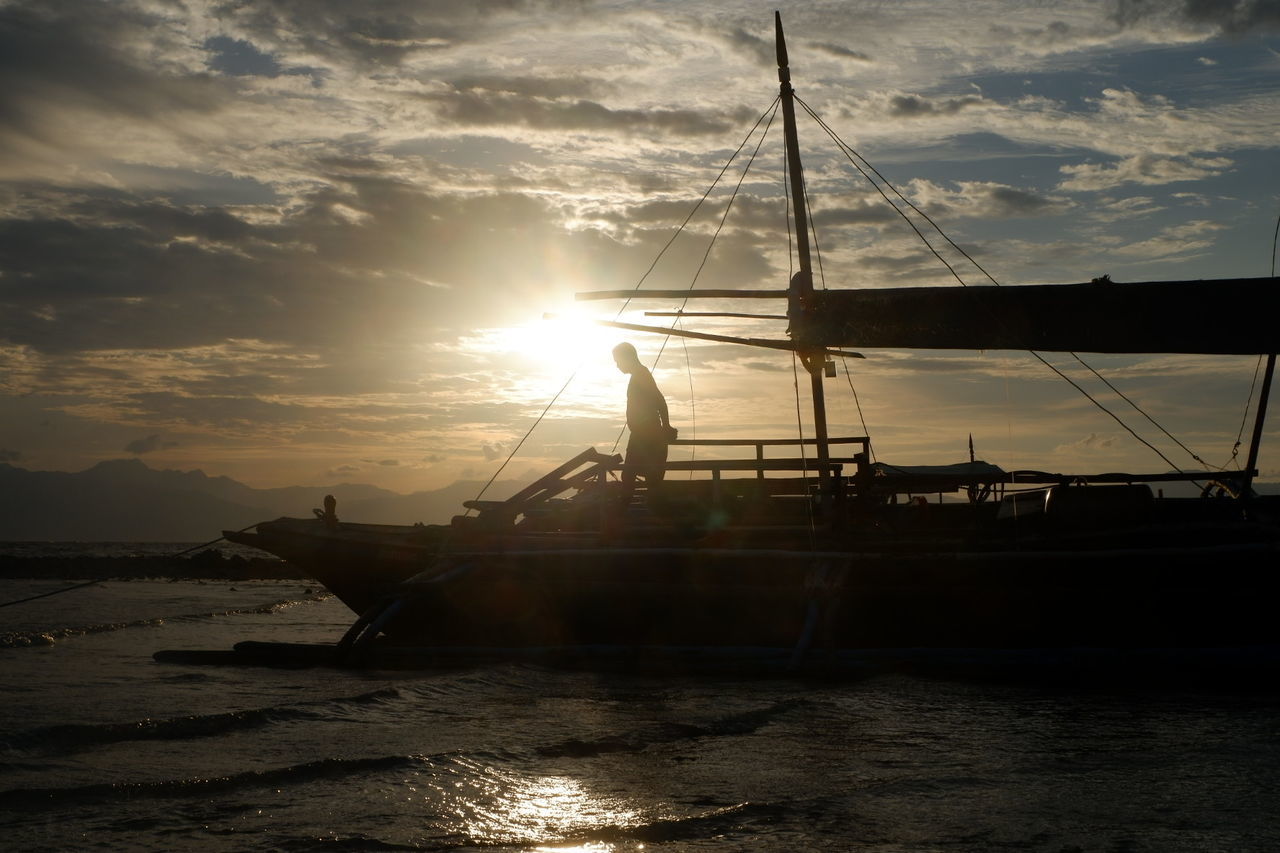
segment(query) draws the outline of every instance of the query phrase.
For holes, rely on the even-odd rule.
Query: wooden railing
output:
[[[765,447],[799,447],[816,445],[816,438],[799,439],[677,439],[671,446],[714,447],[755,447],[755,459],[707,460],[669,460],[666,465],[667,471],[711,471],[713,479],[719,479],[720,473],[726,471],[755,471],[758,478],[763,479],[766,471],[817,471],[817,459],[800,457],[777,459],[765,459]],[[830,457],[831,473],[838,477],[846,463],[862,467],[869,461],[869,437],[863,436],[828,438],[829,445],[858,444],[862,449],[853,456]]]
[[[623,470],[622,456],[601,454],[592,447],[552,471],[504,501],[472,500],[463,503],[468,509],[477,510],[488,521],[506,523],[570,489],[582,489],[594,483],[603,484],[610,473]],[[786,458],[765,458],[766,447],[802,447],[815,445],[816,439],[677,439],[672,445],[687,447],[754,447],[754,459],[667,460],[665,471],[709,471],[713,498],[718,499],[722,472],[755,471],[757,479],[764,480],[766,472],[818,472],[818,461],[802,455]],[[830,457],[828,464],[839,499],[844,493],[844,480],[841,475],[845,465],[856,465],[855,479],[871,477],[868,436],[829,438],[830,445],[858,445],[861,450],[850,456]],[[769,486],[791,484],[800,495],[813,485],[801,481],[771,480]]]

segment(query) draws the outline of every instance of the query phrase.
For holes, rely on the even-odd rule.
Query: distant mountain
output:
[[[202,541],[214,539],[224,529],[238,529],[281,516],[305,517],[331,493],[338,501],[338,516],[344,520],[394,524],[443,523],[462,511],[462,501],[475,497],[481,483],[461,481],[441,489],[405,495],[363,484],[255,489],[226,477],[209,477],[201,471],[154,470],[138,460],[111,460],[77,473],[32,471],[0,463],[0,541]]]

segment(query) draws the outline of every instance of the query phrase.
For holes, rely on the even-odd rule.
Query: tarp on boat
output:
[[[1256,354],[1276,352],[1277,337],[1271,312],[1264,310],[1280,292],[1280,278],[1260,278],[1124,283],[1100,280],[1082,284],[903,288],[815,291],[806,315],[792,318],[792,330],[798,340],[816,346],[1128,353]]]
[[[877,461],[872,465],[874,489],[884,489],[907,493],[951,492],[973,487],[988,487],[1005,479],[1007,473],[997,465],[981,461],[974,461],[945,465],[917,466],[897,466]]]
[[[918,466],[897,466],[877,461],[872,466],[875,476],[959,477],[987,481],[996,480],[1005,476],[1006,472],[996,465],[982,461],[975,461],[946,465]]]

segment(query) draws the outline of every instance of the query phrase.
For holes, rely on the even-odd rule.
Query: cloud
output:
[[[848,59],[863,63],[869,63],[874,61],[871,56],[863,52],[839,45],[825,42],[812,42],[806,46],[843,59]]]
[[[560,27],[582,13],[583,0],[499,0],[482,4],[396,0],[374,3],[345,0],[314,0],[301,4],[284,0],[267,0],[243,6],[220,8],[223,26],[255,44],[285,55],[309,55],[329,65],[352,67],[364,73],[395,71],[422,56],[445,52],[485,41],[509,28]],[[536,11],[538,18],[532,23],[528,13]]]
[[[816,227],[831,227],[857,225],[875,225],[897,221],[899,216],[892,207],[879,199],[869,198],[848,206],[825,206],[829,201],[814,211],[812,218]]]
[[[42,176],[63,182],[81,183],[87,178],[110,184],[111,178],[104,170],[103,155],[117,143],[129,145],[137,159],[166,160],[175,146],[200,147],[199,138],[210,132],[206,120],[232,102],[235,89],[187,65],[190,49],[168,21],[127,3],[85,5],[64,0],[38,4],[6,4],[0,11],[0,116],[0,176]],[[146,40],[134,37],[142,31],[150,33]]]
[[[0,448],[0,462],[8,463],[17,462],[22,458],[23,454],[19,451],[6,448]]]
[[[159,434],[153,434],[144,438],[135,440],[126,444],[123,449],[127,452],[140,455],[160,450],[171,449],[179,446],[178,442],[162,440]]]
[[[776,63],[776,48],[771,38],[767,40],[759,37],[740,28],[735,28],[726,36],[721,36],[728,44],[751,58],[756,64],[766,67],[774,67]]]
[[[505,457],[513,425],[531,422],[565,378],[550,379],[477,340],[523,329],[579,291],[633,287],[776,91],[769,14],[695,3],[672,15],[651,5],[509,0],[479,4],[421,0],[277,0],[221,5],[17,0],[0,7],[0,387],[101,438],[66,454],[100,454],[137,436],[178,436],[184,463],[214,471],[214,459],[306,458],[307,477],[341,459],[370,461],[345,471],[389,483],[431,463],[433,477],[455,477],[477,446],[490,462]],[[1244,178],[1270,165],[1276,100],[1266,45],[1236,44],[1238,62],[1183,3],[1177,16],[1139,15],[1124,29],[1091,2],[995,3],[960,11],[919,0],[846,9],[824,2],[787,12],[798,89],[806,100],[890,175],[926,174],[905,189],[1004,280],[1082,280],[1105,271],[1129,280],[1147,260],[1207,253],[1224,234],[1211,228],[1259,202]],[[866,193],[815,131],[801,130],[823,270],[833,285],[924,283],[928,252],[909,253],[894,211]],[[782,287],[790,267],[775,123],[698,280],[699,286]],[[699,429],[714,430],[776,405],[758,403],[762,375],[791,369],[787,359],[691,347]],[[614,373],[589,388],[573,386],[524,452],[555,453],[616,434],[619,393]],[[736,165],[648,279],[648,287],[684,287],[699,265],[735,180]],[[1203,202],[1194,227],[1158,231],[1182,206],[1161,186],[1173,179]],[[33,419],[8,441],[41,467],[48,463]],[[1263,4],[1229,3],[1234,27],[1263,17]],[[661,377],[676,406],[686,378]],[[273,464],[252,477],[296,476]],[[1114,186],[1143,188],[1127,200]]]
[[[983,104],[985,100],[978,96],[967,96],[956,98],[929,99],[916,95],[895,95],[889,99],[888,115],[899,118],[917,118],[935,116],[948,116],[953,115],[967,108]]]
[[[211,345],[230,339],[254,339],[308,346],[341,347],[375,327],[383,341],[421,339],[423,319],[440,327],[465,327],[483,316],[496,323],[532,304],[544,308],[556,290],[569,290],[556,256],[576,257],[578,269],[607,285],[620,250],[596,233],[564,231],[561,211],[545,200],[514,193],[434,194],[387,178],[346,178],[343,189],[318,191],[281,216],[260,223],[228,212],[106,196],[61,200],[42,216],[0,220],[0,266],[12,275],[12,285],[0,291],[0,337],[44,352]],[[339,203],[363,214],[357,221],[333,213]],[[481,252],[485,245],[503,245],[504,252]],[[482,296],[502,288],[501,301]]]
[[[1214,176],[1227,170],[1234,164],[1231,159],[1223,157],[1171,157],[1152,154],[1141,154],[1125,158],[1112,164],[1067,164],[1060,167],[1060,173],[1070,176],[1059,184],[1059,189],[1067,191],[1099,191],[1130,183],[1151,186],[1183,181],[1192,181]]]
[[[434,108],[438,118],[449,124],[460,127],[522,127],[544,131],[586,131],[602,133],[642,134],[651,133],[680,136],[719,136],[755,118],[751,110],[741,109],[709,113],[698,110],[666,109],[617,109],[586,99],[558,100],[472,87],[423,96]]]
[[[1054,450],[1054,454],[1075,453],[1097,453],[1101,451],[1109,451],[1116,447],[1121,437],[1116,434],[1100,434],[1092,431],[1088,436],[1071,443],[1058,445]]]
[[[1149,259],[1173,257],[1194,253],[1209,248],[1215,241],[1209,236],[1226,228],[1222,224],[1205,220],[1196,220],[1184,224],[1163,229],[1155,237],[1117,247],[1113,251],[1117,254],[1125,256],[1135,256]]]
[[[1150,196],[1133,196],[1121,199],[1101,198],[1092,204],[1086,215],[1091,220],[1102,222],[1111,222],[1132,220],[1138,217],[1150,216],[1165,209]]]
[[[1059,213],[1071,207],[1072,203],[1063,197],[1046,195],[1029,190],[994,182],[964,181],[957,182],[954,189],[923,179],[910,182],[910,193],[916,203],[933,213],[947,213],[953,217],[966,216],[984,219],[1002,219]]]
[[[1178,21],[1198,27],[1209,27],[1227,34],[1237,36],[1252,33],[1262,33],[1280,30],[1280,4],[1273,0],[1182,0],[1178,2],[1165,2],[1161,0],[1117,0],[1113,16],[1114,20],[1126,28],[1153,20]]]
[[[493,94],[512,95],[526,98],[554,100],[568,98],[577,99],[615,93],[616,87],[604,81],[584,76],[561,77],[555,76],[474,75],[456,78],[452,84],[453,90],[459,92],[472,91],[481,94]]]

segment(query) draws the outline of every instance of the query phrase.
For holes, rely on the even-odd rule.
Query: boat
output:
[[[787,335],[774,339],[740,338],[609,321],[614,328],[722,341],[795,353],[810,376],[815,428],[811,437],[676,439],[713,457],[667,461],[664,481],[620,493],[621,456],[589,448],[505,500],[473,500],[448,524],[403,526],[345,523],[331,498],[310,517],[277,519],[225,537],[289,560],[334,593],[356,616],[350,628],[324,655],[342,661],[546,656],[594,661],[770,659],[795,669],[825,661],[923,650],[953,656],[979,650],[1090,650],[1091,655],[1149,650],[1238,650],[1280,648],[1274,604],[1280,591],[1280,496],[1255,495],[1253,485],[1275,359],[1273,334],[1262,311],[1230,323],[1204,323],[1201,306],[1211,300],[1260,305],[1278,279],[1119,283],[1105,277],[1076,284],[828,290],[815,288],[793,90],[780,17],[776,16],[778,67],[798,270],[779,291],[633,291],[584,294],[583,298],[769,298],[786,302]],[[1087,474],[1003,469],[975,458],[950,466],[893,466],[874,461],[869,437],[828,435],[823,386],[833,357],[857,357],[850,347],[1113,353],[1181,352],[1267,355],[1247,463],[1234,471]],[[1163,494],[1194,483],[1199,496]]]

